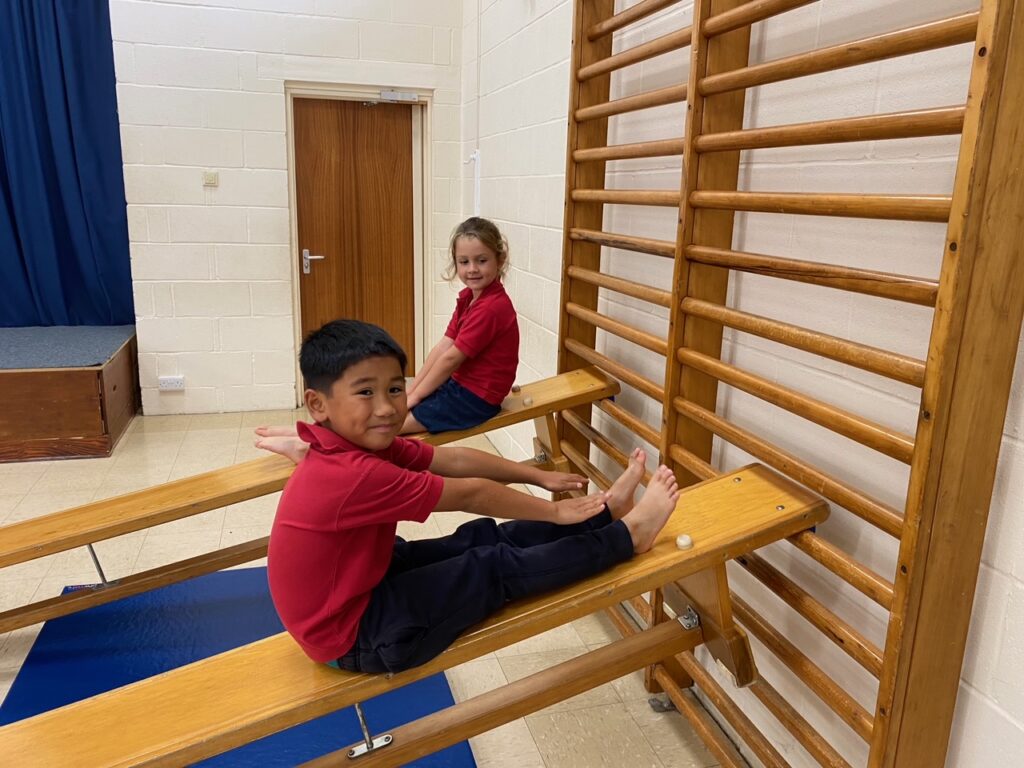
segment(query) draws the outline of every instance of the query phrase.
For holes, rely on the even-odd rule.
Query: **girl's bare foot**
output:
[[[651,549],[659,533],[666,523],[674,509],[680,493],[673,472],[662,464],[654,473],[641,499],[622,520],[626,525],[633,540],[635,553],[640,554]]]
[[[254,432],[259,436],[264,437],[293,436],[298,435],[295,426],[258,426]]]
[[[644,474],[646,455],[644,451],[638,447],[633,450],[626,469],[622,472],[607,492],[608,498],[607,502],[612,518],[618,520],[628,513],[634,507],[634,492]]]
[[[304,458],[310,446],[300,439],[294,432],[290,435],[260,436],[255,439],[254,445],[258,448],[282,455],[297,464]]]

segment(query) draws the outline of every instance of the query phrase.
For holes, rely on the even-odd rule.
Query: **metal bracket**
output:
[[[700,620],[699,616],[691,606],[687,606],[686,611],[677,617],[677,619],[685,630],[693,630],[700,626]]]
[[[322,255],[311,255],[309,249],[302,249],[302,270],[303,274],[311,274],[311,261],[316,260],[321,260],[326,257]]]
[[[354,706],[363,735],[364,739],[364,743],[351,748],[346,755],[350,759],[354,759],[370,753],[387,746],[391,744],[394,738],[391,734],[386,734],[376,737],[371,737],[361,705],[357,702]]]
[[[545,451],[540,451],[533,457],[533,461],[539,464],[543,464],[548,462],[549,458]]]

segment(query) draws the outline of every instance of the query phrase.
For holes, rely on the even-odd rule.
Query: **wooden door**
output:
[[[404,348],[409,358],[408,374],[412,373],[415,356],[412,129],[412,106],[405,104],[364,103],[351,101],[299,98],[293,101],[296,191],[302,337],[331,320],[343,317],[372,322],[386,329]],[[302,267],[302,251],[324,258],[310,260],[308,274]]]

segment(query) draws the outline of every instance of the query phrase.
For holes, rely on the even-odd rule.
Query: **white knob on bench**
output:
[[[533,405],[533,398],[528,396],[523,398],[522,402],[524,407],[529,407]]]
[[[681,534],[676,537],[676,545],[679,550],[690,550],[693,546],[693,542],[691,536],[687,534]]]

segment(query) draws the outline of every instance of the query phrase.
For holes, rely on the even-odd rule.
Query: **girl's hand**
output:
[[[553,502],[555,510],[552,522],[564,525],[582,522],[601,512],[606,503],[607,494],[602,493],[583,497]]]
[[[573,490],[579,490],[585,488],[588,482],[588,478],[574,474],[559,472],[548,472],[544,471],[539,485],[546,490],[553,492],[563,492]]]

